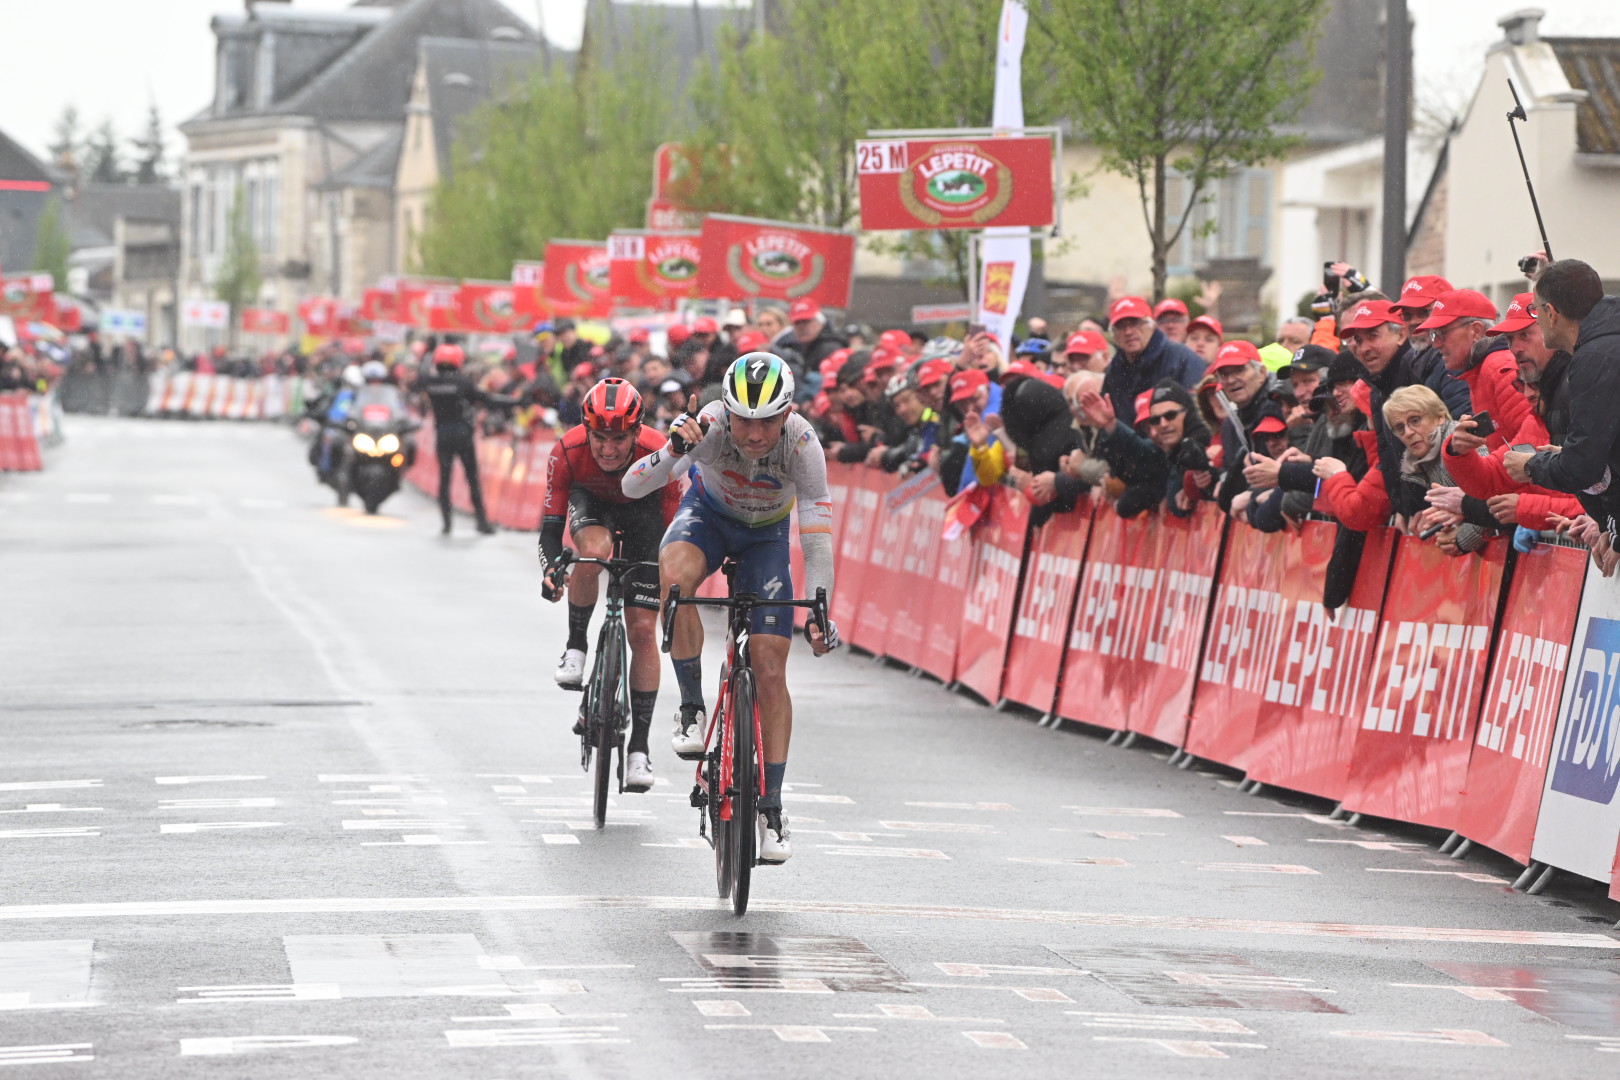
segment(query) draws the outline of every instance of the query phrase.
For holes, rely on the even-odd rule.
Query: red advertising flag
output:
[[[456,294],[456,310],[459,321],[471,331],[508,334],[526,326],[533,318],[534,312],[522,310],[526,301],[523,293],[533,294],[533,290],[526,290],[504,282],[469,281],[462,283]]]
[[[1407,537],[1400,540],[1383,615],[1368,701],[1355,740],[1343,805],[1347,810],[1447,829],[1456,828],[1486,671],[1491,634],[1505,560],[1505,540],[1492,540],[1481,554],[1450,557],[1433,544]]]
[[[49,273],[25,273],[0,277],[0,314],[21,321],[35,321],[50,322],[55,318],[54,281]]]
[[[611,295],[616,303],[631,307],[659,307],[681,298],[696,296],[700,254],[699,233],[695,231],[657,234],[626,230],[613,233],[609,239]]]
[[[1009,700],[1046,713],[1054,708],[1072,610],[1093,513],[1089,499],[1072,512],[1054,514],[1034,536],[1008,655],[1002,695]]]
[[[996,703],[1001,696],[1008,642],[1011,637],[1030,509],[1027,499],[1015,490],[1000,486],[993,490],[986,515],[975,528],[973,536],[973,568],[962,616],[957,658],[957,681],[989,702]]]
[[[856,147],[862,230],[979,229],[989,227],[1044,227],[1054,222],[1053,142],[1045,137],[991,137],[861,141]]]
[[[704,298],[767,298],[785,300],[807,298],[825,306],[844,309],[849,305],[853,278],[854,236],[845,232],[786,223],[709,214],[702,225],[698,292]]]
[[[610,261],[606,242],[553,241],[548,243],[543,275],[542,297],[556,315],[589,318],[604,318],[611,315],[613,307],[610,285]]]
[[[398,286],[391,288],[372,288],[363,291],[361,307],[362,317],[369,322],[399,322]]]
[[[1466,789],[1456,829],[1466,837],[1524,864],[1530,860],[1564,678],[1575,629],[1588,556],[1584,549],[1539,544],[1516,560],[1467,774]]]
[[[290,318],[286,313],[270,309],[249,308],[243,311],[241,317],[241,328],[244,333],[264,334],[281,336],[290,333]]]
[[[1286,606],[1275,663],[1257,705],[1250,746],[1241,758],[1251,779],[1337,801],[1343,797],[1354,743],[1366,705],[1381,608],[1394,544],[1393,530],[1376,529],[1366,535],[1357,574],[1346,604],[1331,613],[1320,604],[1337,527],[1325,522],[1306,522],[1299,537],[1286,539],[1281,550],[1280,593]],[[1233,618],[1239,601],[1264,605],[1267,598],[1250,593],[1228,598],[1213,616],[1206,646],[1203,681],[1199,683],[1187,749],[1199,754],[1193,742],[1220,707],[1221,695],[1213,686],[1240,680],[1245,670],[1239,659],[1246,629],[1252,644],[1254,630]],[[1233,583],[1234,587],[1263,580],[1252,574]],[[1227,691],[1226,701],[1236,708],[1238,690]],[[1233,540],[1247,530],[1232,529]],[[1227,561],[1235,557],[1229,540]]]

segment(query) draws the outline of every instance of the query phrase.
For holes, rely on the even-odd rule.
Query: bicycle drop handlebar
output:
[[[636,569],[647,569],[658,570],[658,564],[654,562],[619,559],[603,559],[580,556],[571,548],[564,548],[561,554],[554,565],[554,572],[559,576],[559,581],[566,576],[571,566],[578,565],[593,565],[602,567],[608,572],[611,583],[617,584],[627,575]]]
[[[675,614],[680,605],[704,606],[740,611],[746,616],[758,607],[785,607],[810,609],[812,621],[825,639],[829,636],[826,590],[818,587],[814,599],[792,600],[768,600],[749,593],[738,594],[730,597],[688,597],[681,595],[679,586],[671,586],[662,615],[661,651],[668,653],[671,648]]]

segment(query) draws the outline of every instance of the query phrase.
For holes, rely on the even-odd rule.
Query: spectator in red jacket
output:
[[[1528,400],[1514,384],[1519,379],[1516,363],[1504,337],[1493,335],[1491,327],[1498,321],[1496,308],[1484,295],[1473,290],[1454,290],[1444,293],[1434,304],[1429,318],[1419,325],[1419,332],[1427,331],[1434,347],[1441,353],[1446,370],[1469,386],[1473,417],[1488,412],[1496,431],[1485,439],[1485,445],[1493,450],[1503,447],[1531,413]]]

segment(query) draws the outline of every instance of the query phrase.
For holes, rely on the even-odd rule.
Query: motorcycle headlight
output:
[[[376,456],[376,443],[370,436],[362,432],[356,434],[352,441],[353,448],[363,454],[370,456]]]
[[[400,441],[397,435],[390,433],[377,440],[377,452],[379,456],[397,452],[400,448]]]

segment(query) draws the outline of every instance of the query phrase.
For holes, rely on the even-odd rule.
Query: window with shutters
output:
[[[1191,221],[1166,256],[1169,276],[1188,276],[1215,258],[1258,258],[1263,265],[1268,264],[1272,198],[1272,174],[1266,169],[1246,169],[1206,186],[1198,204],[1191,209]],[[1167,205],[1171,232],[1176,228],[1189,193],[1188,178],[1174,174],[1167,179]]]

